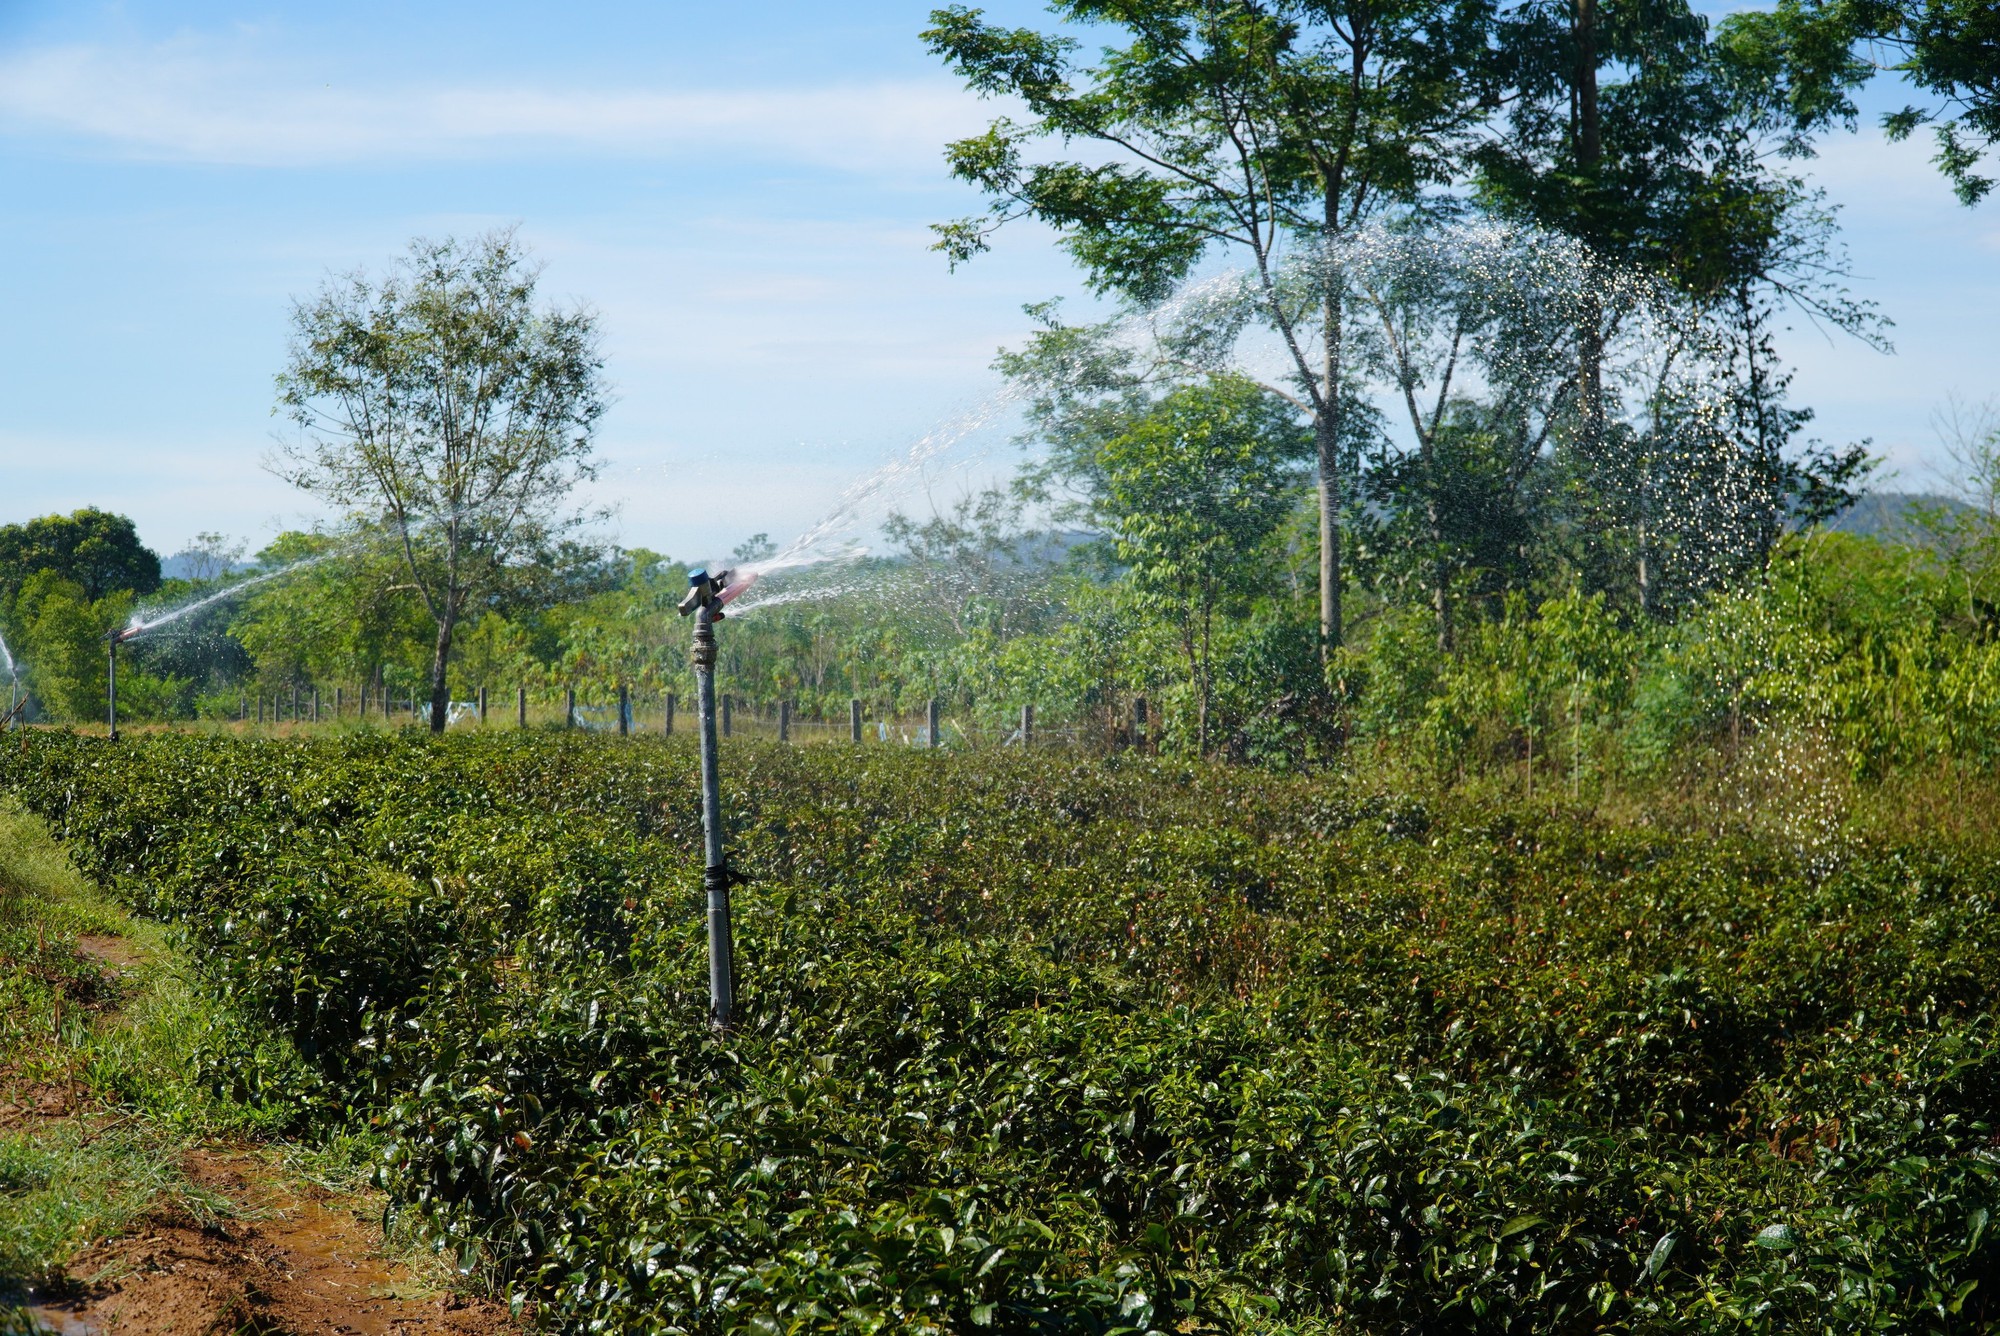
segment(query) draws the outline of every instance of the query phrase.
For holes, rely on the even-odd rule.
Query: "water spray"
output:
[[[21,717],[25,712],[25,701],[19,690],[18,667],[5,641],[4,636],[0,636],[0,658],[7,670],[10,678],[10,699],[7,713],[0,720],[10,731],[17,726]]]
[[[754,573],[738,576],[727,570],[712,575],[704,568],[689,572],[689,591],[678,607],[681,616],[695,616],[691,659],[697,681],[705,863],[704,868],[710,961],[711,1022],[718,1031],[730,1028],[734,991],[733,950],[730,898],[731,883],[740,880],[726,865],[719,785],[719,763],[714,676],[717,654],[714,622],[723,618],[725,606],[753,583]]]

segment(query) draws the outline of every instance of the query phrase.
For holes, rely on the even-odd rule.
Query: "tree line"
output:
[[[1940,167],[1974,204],[1994,131],[1986,17],[1975,6],[1788,3],[1711,25],[1678,0],[1504,5],[1475,0],[1332,3],[1148,0],[1060,4],[1054,30],[999,27],[962,6],[936,11],[923,41],[976,92],[1009,98],[1019,111],[947,149],[948,170],[984,193],[989,211],[937,229],[951,262],[970,261],[1016,218],[1050,225],[1108,311],[1075,324],[1053,302],[1031,306],[1040,328],[996,363],[1022,392],[1030,456],[1013,485],[887,525],[894,553],[862,565],[856,578],[894,596],[776,606],[731,627],[725,670],[800,703],[955,698],[967,710],[1036,703],[1083,720],[1140,691],[1166,703],[1171,743],[1196,752],[1330,760],[1368,731],[1373,700],[1418,699],[1410,671],[1440,672],[1543,609],[1589,607],[1646,646],[1729,599],[1768,590],[1807,532],[1851,502],[1869,467],[1865,444],[1814,442],[1775,340],[1800,315],[1886,346],[1887,321],[1848,292],[1834,217],[1796,167],[1823,131],[1856,118],[1854,97],[1885,48],[1928,103],[1889,118],[1892,135],[1933,128]],[[337,515],[322,531],[284,534],[258,555],[258,571],[288,573],[132,646],[126,710],[166,718],[218,713],[248,683],[350,682],[423,697],[434,730],[467,684],[665,688],[683,673],[667,609],[683,571],[662,555],[594,545],[573,489],[596,474],[603,363],[594,316],[540,301],[531,257],[508,232],[417,243],[382,275],[352,274],[297,302],[276,404],[294,431],[272,465]],[[6,528],[0,621],[52,717],[89,718],[102,694],[102,640],[142,601],[187,596],[240,577],[230,559],[171,583],[120,518],[89,511]],[[1427,648],[1405,664],[1398,656],[1420,622]],[[1924,550],[1984,551],[1963,535]]]

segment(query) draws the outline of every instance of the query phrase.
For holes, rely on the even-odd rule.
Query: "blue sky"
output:
[[[69,4],[0,2],[0,169],[9,185],[0,220],[0,522],[92,503],[129,513],[163,553],[208,528],[260,541],[317,513],[258,464],[275,439],[271,383],[283,360],[286,306],[334,272],[385,263],[413,236],[517,224],[545,263],[544,292],[589,301],[601,314],[616,398],[601,435],[613,537],[688,558],[716,554],[755,530],[783,539],[815,521],[847,483],[990,391],[992,353],[1027,330],[1021,304],[1079,289],[1047,234],[1023,228],[956,275],[929,248],[927,226],[977,205],[942,173],[939,148],[991,114],[928,59],[917,40],[930,0],[736,6],[682,4]],[[1824,437],[1870,437],[1912,483],[1934,451],[1927,417],[1947,394],[2000,394],[2000,204],[1968,211],[1955,204],[1917,144],[1889,146],[1871,132],[1831,139],[1811,173],[1841,208],[1857,282],[1896,322],[1894,357],[1801,329],[1787,344]],[[1008,0],[987,9],[1026,22],[1040,6]]]

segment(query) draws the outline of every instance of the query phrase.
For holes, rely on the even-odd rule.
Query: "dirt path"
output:
[[[526,1330],[498,1303],[455,1295],[383,1252],[377,1201],[330,1192],[287,1173],[272,1150],[207,1144],[185,1153],[180,1167],[191,1184],[227,1206],[205,1220],[162,1204],[116,1237],[96,1244],[70,1262],[60,1291],[30,1292],[26,1312],[45,1332],[67,1336],[220,1336],[224,1333],[295,1336],[323,1333],[412,1336],[516,1333]],[[95,1107],[74,1088],[20,1090],[0,1111],[0,1128],[16,1133],[75,1119],[96,1128],[125,1120]],[[123,938],[88,935],[77,942],[78,951],[121,975],[141,964]]]
[[[501,1305],[438,1292],[413,1272],[380,1254],[378,1233],[357,1202],[286,1182],[264,1156],[252,1151],[203,1149],[189,1153],[184,1166],[192,1182],[237,1206],[240,1216],[206,1224],[177,1213],[149,1217],[130,1233],[88,1250],[67,1268],[72,1287],[63,1295],[38,1296],[28,1311],[51,1332],[66,1336],[196,1336],[245,1330],[265,1336],[340,1333],[388,1334],[499,1333],[519,1330]]]

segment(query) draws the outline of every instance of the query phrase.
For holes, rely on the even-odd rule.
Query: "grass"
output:
[[[178,1168],[178,1147],[143,1124],[118,1123],[97,1127],[79,1119],[64,1119],[31,1129],[0,1135],[0,1276],[15,1287],[33,1285],[48,1279],[91,1241],[118,1233],[133,1220],[159,1205],[170,1204],[200,1219],[227,1214],[227,1203],[187,1183]]]
[[[163,1204],[205,1219],[225,1210],[227,1204],[189,1184],[178,1168],[181,1152],[197,1135],[254,1128],[255,1118],[208,1098],[189,1081],[185,1059],[193,1035],[212,1020],[161,926],[133,919],[111,904],[77,871],[37,819],[0,803],[0,1101],[21,1110],[0,1131],[0,1292],[24,1290],[58,1273],[78,1252]],[[79,937],[116,938],[133,963],[116,972],[78,950]]]
[[[0,795],[0,1107],[20,1106],[11,1123],[0,1113],[0,1333],[36,1330],[8,1297],[46,1284],[95,1241],[116,1235],[150,1212],[173,1211],[206,1223],[241,1209],[188,1181],[179,1166],[187,1149],[201,1142],[273,1142],[288,1112],[279,1104],[224,1099],[200,1070],[199,1056],[258,1048],[263,1069],[305,1069],[287,1042],[253,1032],[202,987],[172,928],[126,913],[76,868],[40,821]],[[380,1138],[346,1128],[316,1141],[278,1141],[269,1162],[284,1179],[342,1196],[368,1194]],[[405,1225],[385,1240],[386,1253],[411,1271],[410,1285],[424,1297],[451,1290],[460,1279]],[[78,948],[82,937],[116,939],[122,959],[115,971]]]

